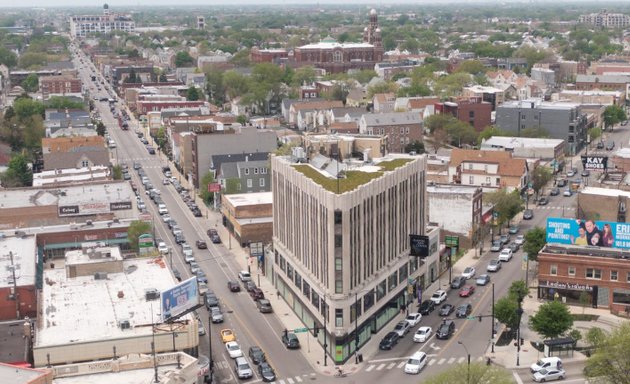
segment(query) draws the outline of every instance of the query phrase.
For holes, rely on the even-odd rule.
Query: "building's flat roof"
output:
[[[563,90],[557,93],[561,95],[563,94],[570,95],[598,96],[612,96],[619,97],[624,94],[620,91],[614,91],[592,90]]]
[[[45,269],[44,274],[44,284],[40,300],[42,310],[37,323],[35,347],[41,347],[138,336],[152,334],[152,323],[161,323],[160,300],[146,301],[144,290],[154,288],[161,292],[176,285],[176,281],[165,263],[157,261],[162,259],[146,258],[123,260],[124,273],[108,273],[105,280],[95,280],[93,275],[67,278],[65,267],[59,262],[55,263],[55,269]],[[132,328],[123,330],[119,326],[120,320],[128,320]],[[119,292],[123,292],[123,297],[119,299]]]
[[[606,196],[615,197],[621,196],[630,197],[630,192],[617,189],[604,188],[594,187],[584,187],[580,192],[581,194],[598,195]]]
[[[35,236],[26,236],[22,238],[14,236],[0,238],[0,288],[13,287],[13,275],[10,251],[13,256],[13,265],[15,268],[15,280],[17,286],[30,286],[35,285],[36,258],[37,256]]]
[[[476,186],[455,185],[449,184],[428,184],[426,188],[428,193],[463,194],[473,194],[482,187]]]
[[[130,218],[128,219],[119,219],[117,223],[111,220],[105,221],[93,221],[91,225],[83,223],[79,224],[75,223],[69,224],[54,225],[42,227],[30,227],[20,228],[19,230],[23,232],[27,235],[33,235],[43,233],[51,233],[84,230],[88,230],[111,228],[125,228],[125,232],[131,222],[135,221],[135,218]],[[4,232],[0,231],[0,235],[11,236],[14,232],[13,228]]]
[[[254,205],[269,204],[273,204],[273,196],[272,192],[259,192],[255,193],[234,194],[226,195],[223,197],[228,200],[232,206],[237,207]]]
[[[0,363],[0,381],[3,383],[28,383],[37,382],[36,378],[37,379],[46,375],[46,369],[36,369],[20,367],[4,363]],[[40,381],[45,383],[46,381]]]
[[[264,224],[269,223],[269,224],[273,223],[273,218],[274,217],[270,216],[269,217],[251,218],[244,218],[236,219],[236,220],[240,225],[257,224]]]
[[[299,47],[299,49],[327,49],[342,48],[342,49],[346,48],[350,49],[355,48],[374,48],[374,45],[367,43],[349,43],[327,42],[318,42],[320,43],[309,44]]]
[[[519,137],[510,137],[494,136],[487,139],[482,143],[482,149],[487,149],[483,146],[499,146],[510,149],[521,147],[554,148],[562,144],[564,140],[560,139],[529,138]]]
[[[499,107],[510,108],[514,108],[531,109],[531,104],[534,103],[534,107],[540,109],[562,109],[567,110],[579,107],[581,105],[577,103],[559,101],[555,102],[551,102],[543,101],[540,99],[529,99],[531,100],[509,101],[504,103]]]

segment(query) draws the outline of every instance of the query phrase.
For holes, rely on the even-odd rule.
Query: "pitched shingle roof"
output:
[[[495,164],[499,164],[498,173],[503,176],[522,176],[526,169],[526,159],[512,158],[511,153],[503,151],[468,150],[460,149],[453,149],[451,155],[450,166],[457,167],[463,162],[488,163]]]
[[[362,115],[365,121],[367,126],[371,127],[378,126],[385,126],[409,124],[421,124],[422,120],[419,113],[411,112],[394,112],[390,113],[368,114]]]

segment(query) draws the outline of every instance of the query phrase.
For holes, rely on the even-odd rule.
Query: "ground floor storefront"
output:
[[[586,306],[596,308],[609,308],[612,312],[630,314],[630,289],[611,287],[604,284],[598,285],[579,284],[574,282],[568,281],[567,282],[559,281],[539,280],[539,284],[537,290],[537,298],[545,300],[558,300],[569,305]]]

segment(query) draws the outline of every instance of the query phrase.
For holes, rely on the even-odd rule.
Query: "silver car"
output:
[[[501,267],[501,261],[497,259],[494,259],[490,261],[487,267],[487,271],[492,272],[497,272]]]
[[[537,382],[544,382],[554,380],[561,380],[566,377],[566,373],[563,369],[555,368],[544,368],[539,371],[533,374],[533,380]]]
[[[219,307],[211,307],[211,318],[213,323],[222,323],[224,320],[223,314],[220,309]]]

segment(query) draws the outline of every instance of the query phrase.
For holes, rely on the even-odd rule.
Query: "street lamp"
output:
[[[467,354],[467,384],[470,384],[470,368],[471,356],[466,346],[462,341],[458,341],[458,344],[462,345],[465,350]]]

